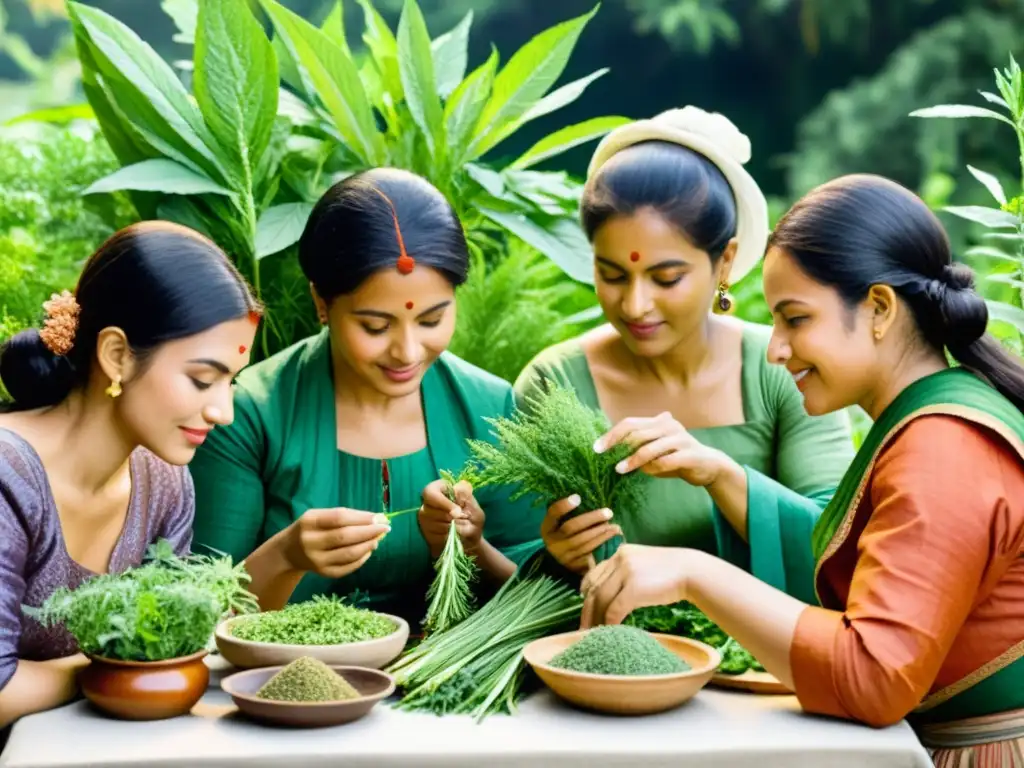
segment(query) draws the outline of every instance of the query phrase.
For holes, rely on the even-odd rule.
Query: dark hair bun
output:
[[[943,341],[951,350],[967,347],[985,335],[988,323],[988,309],[984,300],[974,288],[974,272],[964,264],[955,263],[944,267],[942,279],[933,281],[928,292],[935,302],[940,313]]]
[[[54,355],[43,342],[38,329],[28,329],[17,334],[8,340],[0,350],[0,379],[17,406],[19,410],[31,409],[62,402],[70,392],[74,381],[74,369],[66,358]]]

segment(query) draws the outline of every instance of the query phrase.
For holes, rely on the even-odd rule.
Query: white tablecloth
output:
[[[211,658],[211,687],[192,715],[163,721],[133,723],[108,719],[81,701],[52,711],[27,717],[15,724],[0,763],[5,768],[109,767],[240,768],[410,768],[414,766],[509,768],[535,768],[546,766],[677,768],[684,765],[717,768],[929,768],[932,763],[906,723],[882,730],[802,714],[793,696],[762,696],[707,688],[681,708],[659,715],[631,718],[596,715],[571,708],[545,690],[524,701],[517,716],[493,716],[478,725],[466,717],[439,717],[394,711],[382,701],[362,720],[327,729],[291,730],[261,726],[241,718],[218,686],[223,673],[222,660]]]

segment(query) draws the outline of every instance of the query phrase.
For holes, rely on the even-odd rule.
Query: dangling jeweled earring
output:
[[[732,300],[727,293],[728,287],[723,281],[718,286],[716,303],[718,310],[722,313],[727,313],[732,309],[733,304]]]

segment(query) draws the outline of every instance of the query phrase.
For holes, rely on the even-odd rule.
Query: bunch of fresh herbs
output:
[[[455,521],[451,521],[444,549],[434,564],[435,577],[427,593],[429,604],[423,625],[427,632],[444,632],[470,616],[473,610],[475,601],[472,586],[477,576],[477,567],[474,558],[466,554]],[[457,478],[449,472],[442,470],[446,495],[451,501],[455,501],[455,487],[462,478]]]
[[[524,573],[520,571],[507,581],[493,598],[468,618],[447,631],[432,634],[389,668],[404,694],[397,707],[401,709],[446,714],[470,714],[479,722],[490,714],[514,712],[522,687],[524,667],[522,651],[528,642],[553,633],[567,630],[578,624],[583,599],[569,587],[537,572],[536,562]]]
[[[745,649],[705,615],[700,609],[686,601],[670,605],[645,607],[634,610],[626,620],[626,624],[653,632],[683,636],[702,642],[715,648],[722,654],[722,662],[717,671],[727,674],[739,675],[749,671],[764,671],[764,667]]]
[[[546,388],[527,397],[526,406],[512,416],[488,419],[497,435],[496,444],[480,440],[470,441],[477,484],[508,486],[515,489],[510,497],[513,501],[531,494],[544,506],[577,493],[582,501],[574,514],[599,509],[609,509],[618,514],[639,509],[644,499],[646,477],[638,473],[619,474],[615,469],[617,463],[631,454],[632,448],[622,444],[600,454],[594,450],[595,441],[609,430],[610,425],[604,414],[583,404],[573,391],[555,382],[548,382]],[[605,544],[594,554],[598,561],[606,559],[619,544],[614,540]]]
[[[194,555],[182,558],[175,555],[169,542],[162,540],[149,547],[146,563],[118,574],[105,574],[92,577],[75,589],[59,588],[39,607],[23,606],[24,613],[45,626],[63,625],[86,654],[126,661],[157,661],[187,656],[207,647],[217,622],[230,612],[246,613],[258,610],[256,600],[245,587],[250,580],[242,564],[233,565],[229,557]]]
[[[358,642],[384,637],[396,631],[395,623],[389,618],[379,613],[347,604],[338,597],[317,595],[308,601],[287,605],[281,610],[265,612],[244,617],[232,623],[231,634],[240,640],[268,643],[298,645],[331,645]]]

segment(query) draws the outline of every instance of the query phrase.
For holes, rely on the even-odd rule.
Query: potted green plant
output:
[[[124,719],[141,720],[162,719],[188,713],[208,687],[209,671],[204,661],[216,625],[226,614],[258,612],[258,603],[246,587],[250,579],[242,564],[233,565],[231,558],[200,555],[177,557],[167,541],[161,540],[149,547],[144,564],[120,573],[95,576],[74,589],[59,588],[39,607],[23,606],[23,612],[45,626],[63,625],[91,661],[78,678],[84,696],[104,712]]]

